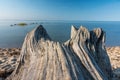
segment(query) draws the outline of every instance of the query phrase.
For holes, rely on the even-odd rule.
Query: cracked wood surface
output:
[[[19,62],[17,65],[16,69],[14,71],[6,80],[110,80],[112,76],[112,71],[111,66],[108,55],[107,55],[104,42],[105,42],[105,32],[100,28],[94,29],[93,31],[89,31],[84,27],[82,27],[82,26],[78,29],[73,26],[72,25],[71,32],[71,38],[67,41],[64,43],[55,42],[51,40],[51,39],[42,25],[39,25],[39,26],[27,34],[23,44],[19,60]]]

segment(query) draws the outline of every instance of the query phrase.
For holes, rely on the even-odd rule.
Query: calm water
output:
[[[103,28],[103,30],[105,30],[107,35],[106,36],[106,45],[109,46],[120,46],[120,22],[110,22],[94,21],[15,21],[11,20],[13,21],[7,20],[8,21],[3,20],[3,22],[1,19],[0,24],[0,48],[21,47],[24,40],[24,38],[26,34],[27,33],[37,26],[37,25],[42,24],[47,31],[50,37],[55,41],[63,42],[68,40],[70,36],[71,26],[72,25],[74,25],[79,28],[79,26],[83,25],[84,26],[88,28],[89,30],[93,30],[91,29],[99,27]],[[14,24],[20,23],[21,22],[25,22],[29,24],[26,26],[18,26],[18,25],[10,27],[12,26],[9,25]],[[38,24],[30,24],[34,22]]]

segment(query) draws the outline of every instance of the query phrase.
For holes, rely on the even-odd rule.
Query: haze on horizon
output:
[[[80,20],[97,21],[120,21],[120,0],[0,0],[0,19],[11,19],[34,20]]]

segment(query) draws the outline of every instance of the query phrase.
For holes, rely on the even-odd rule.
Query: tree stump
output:
[[[14,71],[6,80],[110,80],[112,77],[112,71],[111,66],[108,55],[107,55],[105,47],[105,32],[100,28],[94,29],[93,31],[89,31],[84,27],[82,27],[82,26],[78,29],[73,26],[72,25],[71,32],[71,38],[67,41],[64,43],[60,44],[59,42],[55,42],[51,40],[51,39],[42,25],[39,25],[39,26],[27,34],[23,44],[20,56],[19,61],[15,70]]]

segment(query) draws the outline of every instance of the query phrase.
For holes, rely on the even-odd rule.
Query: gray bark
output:
[[[59,42],[55,42],[51,40],[45,29],[44,29],[42,25],[39,26],[27,34],[23,44],[22,49],[20,56],[19,63],[18,63],[16,68],[14,71],[6,80],[110,80],[112,76],[112,71],[111,66],[108,55],[107,55],[105,47],[105,32],[100,28],[94,29],[93,31],[89,31],[84,27],[82,27],[82,26],[78,29],[73,26],[72,25],[71,32],[71,37],[67,42],[60,44]]]

